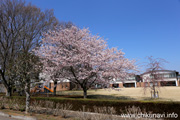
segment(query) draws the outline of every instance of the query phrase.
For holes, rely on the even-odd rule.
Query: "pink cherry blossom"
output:
[[[137,70],[137,68],[135,65],[136,60],[130,60],[124,57],[124,53],[116,48],[108,48],[106,41],[102,38],[96,35],[92,35],[89,30],[85,28],[81,29],[77,27],[73,26],[70,28],[62,29],[58,28],[55,30],[44,34],[42,41],[42,45],[38,49],[34,50],[39,57],[42,58],[42,62],[44,63],[44,67],[43,72],[49,74],[53,78],[63,79],[67,79],[71,82],[80,85],[84,91],[84,96],[86,99],[87,91],[92,85],[100,83],[107,84],[114,78],[125,78],[128,74],[133,72]]]

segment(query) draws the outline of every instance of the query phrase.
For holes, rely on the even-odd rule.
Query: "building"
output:
[[[179,72],[170,70],[157,70],[153,72],[153,76],[151,73],[152,72],[146,72],[140,75],[141,79],[141,82],[139,84],[140,87],[149,86],[151,86],[152,82],[152,79],[156,76],[155,84],[158,86],[178,86],[180,85],[179,82]]]
[[[152,79],[154,76],[150,73],[152,72],[146,72],[140,75],[133,75],[122,80],[120,79],[114,79],[114,80],[110,82],[110,87],[117,88],[121,88],[126,87],[124,88],[133,87],[139,87],[152,86],[153,82],[152,84]],[[170,70],[158,70],[153,72],[156,74],[154,75],[159,76],[157,77],[160,78],[155,80],[155,85],[160,86],[180,86],[180,77],[179,72]]]
[[[138,75],[132,75],[128,77],[123,79],[113,79],[115,80],[111,81],[110,86],[114,88],[118,88],[129,87],[137,87],[137,82],[141,81],[140,80],[140,76]]]
[[[46,91],[46,89],[53,91],[54,89],[54,81],[52,80],[51,79],[49,75],[42,73],[41,72],[39,78],[41,81],[41,83],[38,83],[42,85],[38,85],[45,90],[43,91]],[[59,79],[57,83],[56,90],[56,91],[71,90],[75,89],[79,89],[80,87],[74,84],[68,80],[66,79]],[[44,87],[45,86],[47,87]]]
[[[64,79],[63,81],[59,81],[57,82],[56,91],[70,90],[76,89],[80,88],[79,87],[68,80]],[[51,81],[49,83],[49,87],[52,91],[54,88],[54,83],[55,82]]]
[[[140,75],[130,75],[129,77],[122,79],[113,79],[110,83],[110,87],[116,88],[120,88],[139,87],[151,86],[154,84],[157,86],[180,86],[180,77],[179,72],[170,70],[157,70],[152,73],[155,75],[154,77],[151,72],[146,72]],[[73,84],[73,83],[66,79],[62,80],[60,80],[57,82],[56,91],[70,90],[81,89],[81,87],[77,85]],[[42,75],[41,73],[41,78],[44,78],[46,82],[47,81],[48,81],[47,83],[41,82],[41,88],[43,88],[45,92],[46,90],[47,89],[52,90],[53,92],[54,88],[54,83],[51,79],[50,81],[50,77],[46,75]],[[94,88],[102,88],[105,86],[101,84],[94,84],[96,85],[92,86],[92,90]],[[157,78],[157,75],[159,79],[156,79],[154,82],[156,83],[152,83],[152,79],[156,76]],[[43,86],[45,85],[46,87]]]

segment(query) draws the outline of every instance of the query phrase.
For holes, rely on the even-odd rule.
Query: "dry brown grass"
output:
[[[151,97],[150,91],[148,90],[147,89],[145,95],[144,93],[144,89],[140,87],[138,88],[120,88],[120,90],[119,91],[110,89],[111,90],[105,89],[107,90],[103,89],[93,90],[88,90],[87,94],[91,96],[94,95],[102,95],[107,96],[120,97],[124,97],[131,98],[135,100],[139,100],[150,99]],[[159,100],[176,101],[180,101],[180,87],[177,87],[173,86],[175,87],[170,86],[172,87],[162,87],[158,89],[159,93],[159,98],[160,98]],[[81,91],[64,91],[60,92],[61,96],[62,94],[65,95],[81,95],[84,93]]]

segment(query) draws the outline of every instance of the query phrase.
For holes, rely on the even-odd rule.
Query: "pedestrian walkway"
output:
[[[0,120],[19,120],[14,118],[8,117],[0,116]]]
[[[36,118],[28,116],[27,116],[13,115],[5,113],[0,111],[0,120],[36,120]]]

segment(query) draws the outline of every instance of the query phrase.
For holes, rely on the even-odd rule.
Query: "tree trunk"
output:
[[[12,96],[12,88],[10,84],[8,84],[5,78],[5,77],[4,73],[0,70],[0,74],[2,79],[2,84],[3,82],[5,89],[6,87],[7,92],[6,90],[6,96],[8,97]]]
[[[87,97],[87,89],[83,89],[83,94],[85,100]]]
[[[154,89],[154,93],[152,94],[154,94],[154,98],[156,98],[156,94]]]
[[[10,87],[8,87],[6,93],[7,98],[8,97],[12,96],[12,88]]]
[[[28,81],[25,85],[25,89],[26,97],[26,108],[25,113],[27,114],[29,112],[30,102],[30,83]]]
[[[54,82],[54,88],[53,95],[56,96],[56,94],[57,82]]]
[[[153,94],[154,98],[156,98],[156,94],[155,87],[153,84]]]

